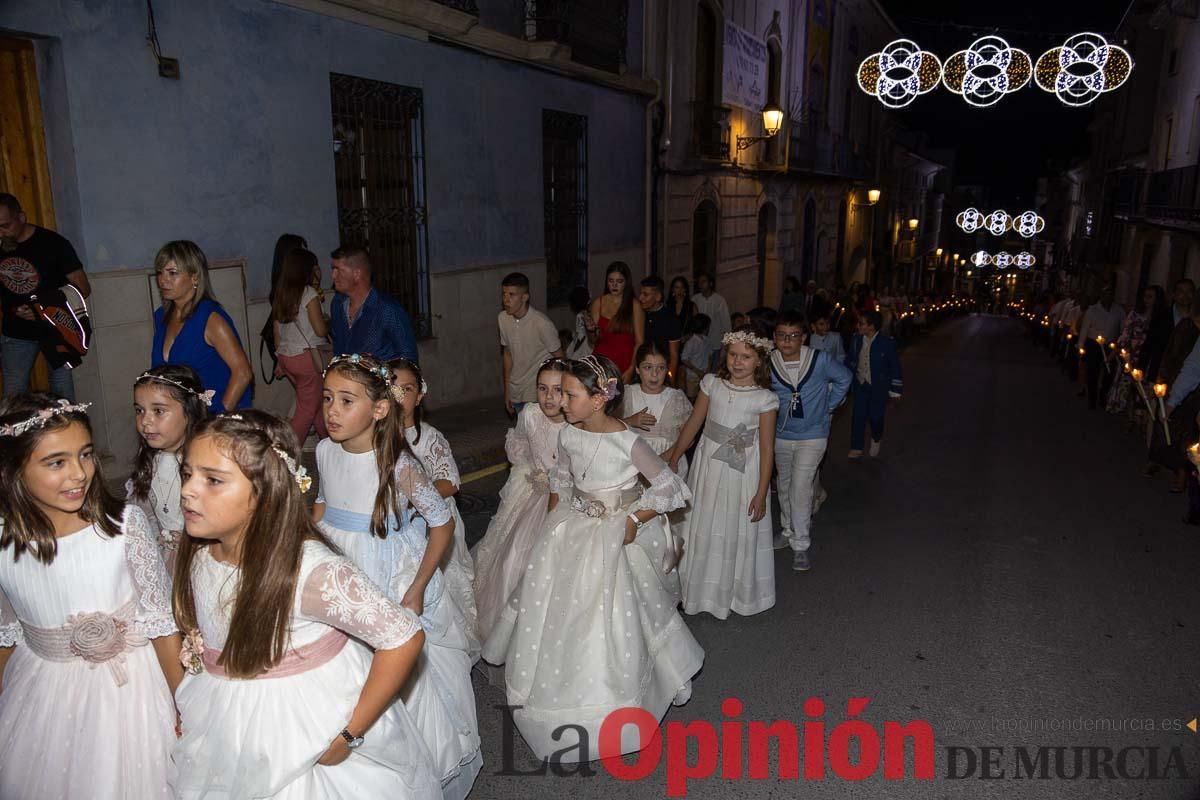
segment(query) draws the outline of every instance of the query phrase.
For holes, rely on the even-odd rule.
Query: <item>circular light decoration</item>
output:
[[[1044,219],[1034,211],[1027,211],[1013,218],[1011,223],[1012,229],[1025,238],[1030,238],[1043,231],[1045,226]]]
[[[962,96],[968,104],[978,107],[986,107],[995,104],[1006,94],[1017,91],[1027,85],[1033,73],[1031,58],[1025,51],[1012,47],[1002,38],[995,36],[985,36],[973,42],[968,49],[956,52],[946,60],[942,70],[942,83],[951,91]]]
[[[891,108],[901,108],[908,105],[918,96],[936,88],[942,76],[942,63],[933,53],[921,50],[917,44],[907,39],[899,39],[888,44],[881,52],[870,55],[861,63],[858,72],[858,82],[862,91],[877,98],[884,106]]]
[[[1022,269],[1027,269],[1037,264],[1036,259],[1030,252],[1021,252],[1016,255],[1014,259],[1017,266]]]
[[[977,251],[970,256],[971,263],[977,267],[986,267],[992,263],[992,257],[986,251]]]
[[[1001,236],[1009,230],[1012,219],[1008,213],[1002,210],[998,210],[989,214],[984,220],[984,225],[991,234],[995,236]]]
[[[1069,37],[1062,46],[1048,50],[1039,57],[1035,69],[1035,82],[1042,90],[1054,93],[1064,105],[1075,107],[1088,105],[1102,94],[1120,87],[1127,79],[1133,67],[1133,60],[1129,53],[1121,47],[1109,44],[1101,35],[1085,32]]]
[[[959,213],[956,218],[956,222],[959,228],[967,233],[973,233],[983,226],[984,215],[972,206]]]
[[[1001,252],[992,256],[992,263],[999,269],[1005,269],[1012,266],[1013,260],[1011,255],[1005,252]]]

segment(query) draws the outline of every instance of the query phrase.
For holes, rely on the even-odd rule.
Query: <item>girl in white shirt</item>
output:
[[[296,406],[290,425],[302,446],[311,428],[315,428],[319,439],[328,436],[322,414],[322,399],[324,359],[319,348],[326,343],[328,327],[317,291],[311,284],[314,269],[318,269],[318,260],[311,251],[299,248],[290,251],[283,258],[278,282],[275,288],[272,312],[275,328],[276,351],[279,369],[292,383],[296,393]]]

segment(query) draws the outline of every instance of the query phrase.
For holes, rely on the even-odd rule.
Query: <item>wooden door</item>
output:
[[[35,51],[31,41],[17,38],[0,37],[0,190],[18,197],[29,223],[49,228],[55,228],[55,218],[46,151],[41,104],[36,71]],[[48,386],[48,371],[44,360],[39,357],[31,379],[31,388],[44,391]]]

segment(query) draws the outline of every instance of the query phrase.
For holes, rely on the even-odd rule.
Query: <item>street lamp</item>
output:
[[[912,218],[907,221],[909,231],[916,231],[919,225],[919,220],[916,218]]]
[[[757,143],[774,137],[782,127],[784,112],[777,104],[769,103],[762,109],[762,121],[766,136],[748,137],[738,136],[736,148],[739,152]]]
[[[857,207],[874,206],[878,203],[881,195],[881,190],[874,188],[867,190],[867,203],[862,203],[856,202],[852,204]]]
[[[943,249],[942,247],[938,247],[935,252],[936,256],[940,258],[943,254]]]

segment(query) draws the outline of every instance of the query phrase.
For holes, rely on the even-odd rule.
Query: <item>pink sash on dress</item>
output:
[[[258,676],[254,679],[290,677],[317,668],[327,663],[340,653],[349,637],[339,630],[333,630],[315,641],[292,650],[276,665]],[[205,647],[201,657],[206,672],[217,677],[227,678],[224,668],[218,662],[223,650]]]

